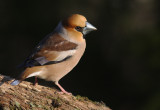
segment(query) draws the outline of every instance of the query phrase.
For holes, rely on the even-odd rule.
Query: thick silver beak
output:
[[[97,28],[93,26],[93,25],[88,22],[86,22],[86,25],[83,30],[83,35],[85,35],[92,31],[97,30]]]

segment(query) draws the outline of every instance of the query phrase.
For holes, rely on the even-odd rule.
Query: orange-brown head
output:
[[[67,29],[78,32],[84,35],[85,35],[89,32],[95,30],[97,30],[94,26],[87,22],[87,19],[82,15],[78,14],[74,14],[70,16],[64,20],[63,19],[62,25]]]
[[[85,27],[85,22],[88,20],[83,16],[78,14],[74,14],[70,16],[65,19],[64,19],[63,23],[62,23],[65,28],[75,28],[76,26]]]

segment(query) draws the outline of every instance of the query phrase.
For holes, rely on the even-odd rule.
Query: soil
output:
[[[0,110],[112,110],[106,106],[103,102],[95,102],[90,100],[86,97],[83,97],[79,95],[77,96],[69,95],[60,93],[59,91],[53,88],[43,86],[39,85],[34,86],[32,83],[24,81],[17,86],[11,86],[10,83],[13,79],[6,76],[4,76],[0,75]]]

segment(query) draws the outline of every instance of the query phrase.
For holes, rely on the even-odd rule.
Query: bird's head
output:
[[[62,25],[69,31],[73,32],[78,35],[82,35],[81,36],[85,35],[90,32],[96,30],[97,30],[94,26],[89,23],[85,17],[79,14],[74,14],[68,17],[62,21]]]

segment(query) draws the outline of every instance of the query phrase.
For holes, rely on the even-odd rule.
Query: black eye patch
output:
[[[83,31],[83,27],[77,26],[76,25],[75,29],[80,32],[82,33]]]

